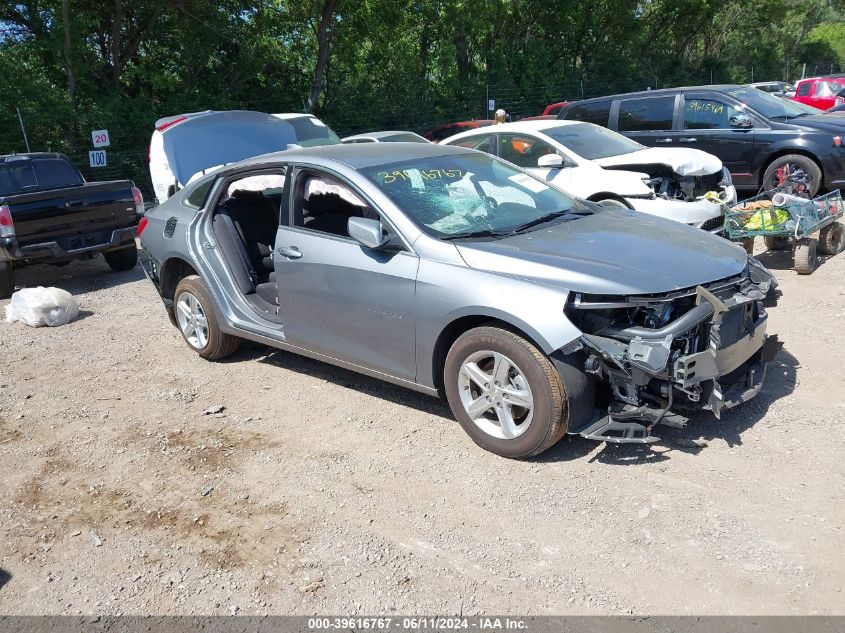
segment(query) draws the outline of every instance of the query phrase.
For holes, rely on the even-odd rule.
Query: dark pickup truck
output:
[[[137,234],[137,223],[143,212],[143,198],[131,180],[87,183],[79,171],[65,155],[54,153],[30,153],[0,156],[0,297],[8,297],[14,290],[14,269],[36,263],[64,264],[75,258],[90,258],[100,251],[113,271],[131,270],[137,264],[137,252],[134,240]]]

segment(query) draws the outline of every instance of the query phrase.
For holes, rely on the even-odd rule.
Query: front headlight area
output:
[[[582,331],[580,356],[584,371],[594,383],[597,403],[601,417],[586,428],[573,431],[591,439],[615,442],[655,442],[651,432],[655,425],[685,426],[690,411],[705,409],[719,415],[725,385],[740,380],[765,340],[766,314],[761,301],[766,293],[766,279],[754,281],[747,268],[742,276],[672,293],[648,296],[602,296],[573,293],[567,305],[566,316]],[[749,339],[748,332],[758,332]]]

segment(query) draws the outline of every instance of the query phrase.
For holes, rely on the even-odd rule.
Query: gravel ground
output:
[[[785,295],[771,312],[769,329],[785,342],[759,398],[717,420],[701,415],[685,430],[661,429],[662,442],[651,446],[612,446],[570,437],[533,462],[508,461],[478,449],[456,424],[443,402],[320,363],[259,346],[245,347],[228,362],[206,363],[187,349],[140,270],[115,275],[99,260],[62,267],[34,267],[19,273],[19,283],[59,286],[78,296],[81,318],[64,327],[35,329],[0,323],[5,358],[0,383],[0,614],[371,614],[375,613],[500,614],[845,614],[843,469],[845,390],[842,380],[845,255],[829,260],[811,277],[797,277],[783,253],[760,257],[778,274]]]

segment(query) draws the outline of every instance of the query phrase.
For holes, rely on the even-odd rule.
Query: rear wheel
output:
[[[751,237],[746,239],[742,243],[743,248],[745,249],[747,253],[753,255],[754,250],[755,238]]]
[[[118,250],[103,252],[103,256],[106,262],[113,270],[118,272],[132,270],[136,266],[138,259],[138,254],[137,249],[134,245]]]
[[[803,238],[796,241],[794,260],[794,269],[799,274],[810,274],[816,269],[818,260],[817,257],[817,240],[810,238]]]
[[[819,236],[819,250],[826,255],[837,255],[845,249],[845,226],[840,222],[834,222],[821,230]]]
[[[9,262],[0,262],[0,298],[6,298],[12,295],[15,289],[14,270]]]
[[[174,310],[176,323],[187,344],[204,359],[211,360],[218,360],[231,355],[237,350],[241,340],[223,332],[219,328],[208,291],[199,276],[193,275],[180,280],[174,295]]]
[[[764,236],[764,240],[767,250],[772,251],[779,251],[788,250],[790,247],[790,241],[788,237],[780,236]]]
[[[548,357],[534,345],[515,333],[496,327],[485,326],[470,330],[458,338],[448,353],[444,370],[445,391],[453,413],[463,428],[478,445],[487,450],[507,458],[526,458],[543,452],[559,441],[568,429],[568,414],[565,391],[559,374]]]

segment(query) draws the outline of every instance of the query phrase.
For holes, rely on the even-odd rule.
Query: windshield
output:
[[[549,216],[550,221],[555,218],[578,219],[577,213],[589,213],[587,206],[505,162],[485,154],[473,153],[421,158],[376,166],[361,170],[369,179],[427,234],[443,239],[450,239],[508,233]]]
[[[587,123],[578,123],[580,124],[566,125],[542,130],[543,133],[549,136],[573,152],[586,159],[593,160],[630,153],[644,149],[644,146],[626,137],[611,130],[595,125]]]
[[[284,119],[283,120],[293,126],[296,136],[296,144],[305,147],[310,147],[324,145],[338,144],[342,141],[333,131],[320,120],[310,116],[303,116]]]
[[[408,132],[398,132],[400,133],[382,136],[380,139],[381,142],[406,142],[429,143],[426,139],[414,133]]]
[[[726,93],[766,118],[772,119],[801,117],[810,114],[819,114],[819,110],[791,100],[781,98],[755,88],[734,88],[724,91]]]

